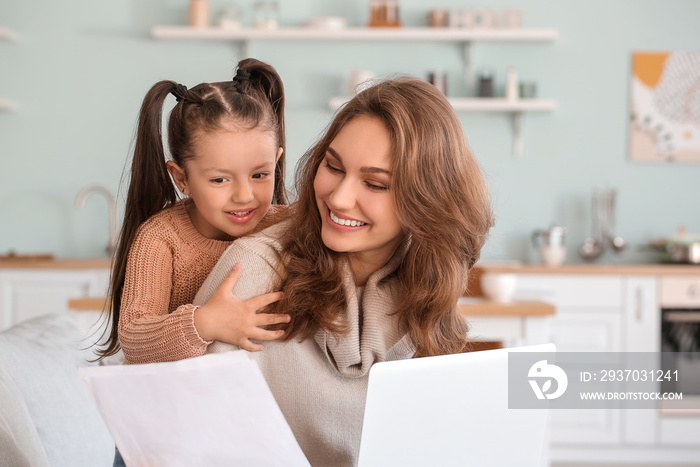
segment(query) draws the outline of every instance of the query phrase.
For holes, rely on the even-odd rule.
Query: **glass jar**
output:
[[[273,0],[263,0],[255,3],[255,27],[263,29],[276,29],[278,26],[278,2]]]

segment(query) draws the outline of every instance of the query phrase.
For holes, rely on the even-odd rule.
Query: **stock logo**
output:
[[[565,372],[559,366],[552,364],[548,364],[546,360],[542,360],[535,363],[528,372],[529,382],[534,392],[538,399],[555,399],[561,396],[565,391],[568,385],[568,379]],[[556,380],[556,389],[552,392],[550,392],[552,388],[552,380]]]

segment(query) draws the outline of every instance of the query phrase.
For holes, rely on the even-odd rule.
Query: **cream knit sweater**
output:
[[[363,288],[356,287],[349,266],[345,267],[344,288],[347,299],[347,312],[345,317],[350,325],[350,333],[338,337],[320,329],[314,337],[301,342],[294,340],[286,342],[264,342],[265,350],[249,354],[258,364],[301,447],[312,465],[326,467],[356,465],[359,447],[369,370],[373,364],[380,361],[410,358],[414,352],[414,348],[399,326],[397,318],[391,314],[395,307],[399,290],[396,277],[389,277],[397,268],[407,249],[404,243],[387,264],[371,276]],[[282,229],[289,228],[291,221],[285,221],[258,234],[238,240],[226,250],[194,299],[194,305],[206,303],[237,261],[243,265],[242,273],[233,291],[238,298],[247,299],[270,291],[280,278],[281,247],[278,240]],[[236,349],[237,347],[215,341],[206,352],[221,352]]]

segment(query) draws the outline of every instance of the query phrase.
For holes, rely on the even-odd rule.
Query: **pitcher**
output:
[[[562,265],[566,257],[566,251],[564,243],[567,230],[563,227],[554,225],[547,230],[534,230],[531,237],[533,245],[539,250],[540,259],[542,264],[553,267]]]

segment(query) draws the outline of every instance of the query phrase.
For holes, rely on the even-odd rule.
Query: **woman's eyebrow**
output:
[[[364,166],[360,168],[360,173],[378,173],[385,174],[391,177],[392,172],[388,170],[382,168],[376,167],[368,167]],[[332,148],[328,146],[327,152],[335,159],[342,165],[342,160],[339,154]]]

